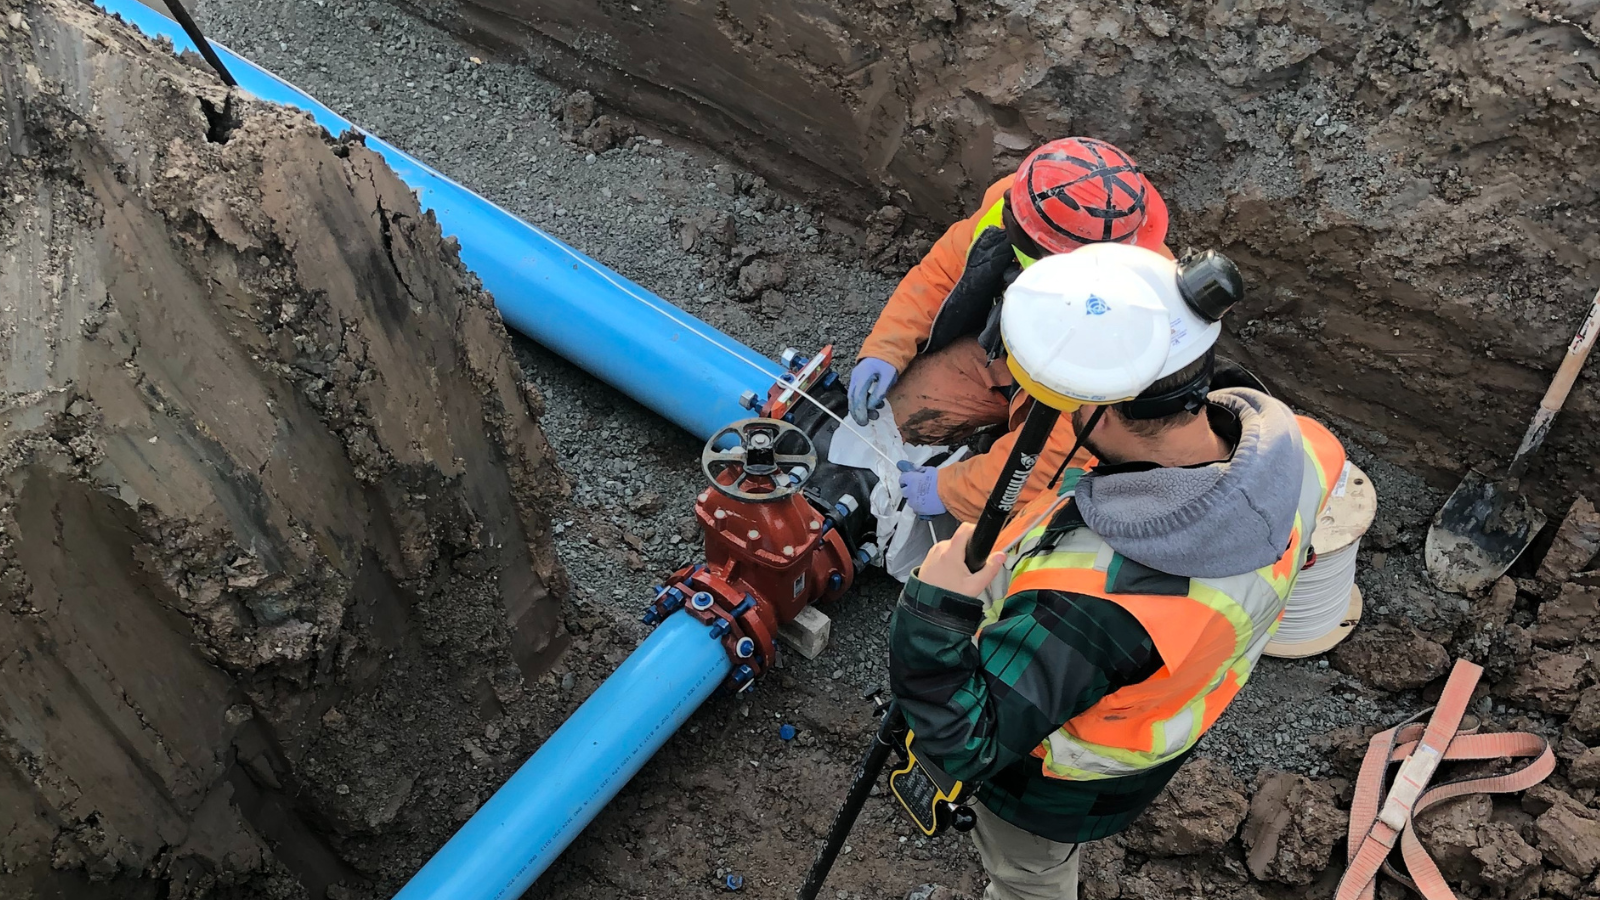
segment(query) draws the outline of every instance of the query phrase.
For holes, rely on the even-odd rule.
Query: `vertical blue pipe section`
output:
[[[257,97],[307,111],[333,135],[352,130],[365,135],[367,146],[380,154],[417,195],[423,209],[434,211],[444,233],[458,238],[462,262],[481,279],[508,324],[703,440],[728,422],[751,415],[736,402],[746,388],[762,396],[780,371],[777,364],[558,240],[529,225],[380,138],[367,133],[293,85],[213,42],[216,52],[244,90]],[[166,37],[180,51],[195,47],[175,22],[135,0],[94,0],[101,8],[118,15],[151,37]]]
[[[394,900],[514,900],[532,884],[616,793],[707,698],[730,672],[731,664],[721,642],[711,638],[707,626],[682,611],[670,615],[403,888]]]

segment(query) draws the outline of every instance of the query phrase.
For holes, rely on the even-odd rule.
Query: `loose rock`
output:
[[[1333,846],[1344,837],[1348,824],[1348,814],[1337,809],[1335,790],[1327,782],[1315,782],[1301,775],[1280,772],[1263,775],[1251,802],[1241,837],[1247,852],[1247,867],[1256,878],[1294,885],[1309,884],[1330,864]]]
[[[1533,632],[1534,642],[1545,647],[1565,647],[1576,641],[1600,639],[1600,586],[1592,586],[1576,583],[1567,583],[1561,587],[1557,597],[1540,604],[1536,626]]]
[[[1536,648],[1530,662],[1516,671],[1508,681],[1496,686],[1496,693],[1506,699],[1530,704],[1547,713],[1569,714],[1575,709],[1580,692],[1585,686],[1583,679],[1587,661],[1581,656],[1561,654]]]
[[[1568,733],[1580,741],[1591,744],[1600,743],[1600,685],[1595,685],[1582,691],[1566,724]]]
[[[757,259],[740,269],[737,281],[738,296],[745,300],[752,300],[760,296],[765,291],[782,287],[787,281],[788,275],[783,265],[773,260]]]
[[[1379,689],[1394,691],[1420,688],[1444,674],[1449,668],[1450,656],[1444,647],[1422,635],[1409,623],[1397,625],[1385,622],[1357,632],[1333,652],[1332,659],[1335,668]]]
[[[1121,887],[1125,870],[1126,850],[1118,839],[1089,842],[1080,848],[1080,890],[1083,900],[1114,900],[1122,896]]]
[[[1569,763],[1568,779],[1574,787],[1600,788],[1600,748],[1589,748]]]
[[[1546,857],[1568,872],[1581,879],[1591,877],[1600,866],[1600,822],[1592,811],[1588,810],[1569,797],[1561,795],[1560,800],[1536,820],[1535,825],[1539,848]]]
[[[633,135],[633,130],[609,115],[601,115],[586,127],[578,138],[578,142],[596,154],[617,147]]]
[[[579,90],[569,95],[564,102],[561,113],[564,127],[568,136],[576,139],[595,121],[597,106],[594,96],[589,91]]]
[[[1517,599],[1518,588],[1515,581],[1509,577],[1502,577],[1494,585],[1487,596],[1472,605],[1468,617],[1480,627],[1497,628],[1509,622]]]
[[[1250,807],[1242,786],[1228,769],[1209,759],[1194,759],[1184,765],[1164,791],[1126,833],[1126,844],[1129,849],[1157,857],[1187,856],[1218,851],[1236,834]]]
[[[1476,881],[1490,888],[1491,896],[1505,900],[1529,900],[1538,896],[1543,873],[1541,852],[1526,842],[1516,828],[1506,823],[1494,822],[1480,828],[1478,836],[1478,847],[1471,851],[1473,858],[1479,865]]]
[[[1600,550],[1600,514],[1588,499],[1580,495],[1575,501],[1558,529],[1550,549],[1539,566],[1537,577],[1551,594],[1557,591],[1574,573],[1585,570]]]
[[[1472,854],[1481,847],[1480,830],[1489,822],[1493,807],[1491,798],[1484,794],[1470,794],[1440,804],[1423,812],[1416,817],[1414,825],[1418,836],[1449,883],[1457,884],[1476,879],[1482,863]]]

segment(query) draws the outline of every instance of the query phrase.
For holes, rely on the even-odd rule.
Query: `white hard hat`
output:
[[[1025,269],[1007,291],[1001,317],[1002,337],[1009,355],[1008,364],[1019,383],[1032,395],[1053,406],[1067,408],[1084,403],[1109,403],[1131,399],[1161,378],[1180,371],[1202,357],[1220,335],[1221,323],[1205,321],[1185,302],[1178,286],[1178,264],[1153,251],[1125,244],[1096,243],[1069,253],[1047,256]]]
[[[1007,290],[1001,316],[1001,332],[1012,374],[1029,394],[1054,407],[1068,409],[1086,403],[1112,403],[1133,398],[1161,376],[1172,346],[1168,307],[1148,281],[1133,268],[1091,251],[1112,245],[1095,244],[1068,254],[1049,255],[1025,269]]]
[[[1122,266],[1135,273],[1149,284],[1165,306],[1169,315],[1170,345],[1166,362],[1157,380],[1180,371],[1196,361],[1216,343],[1221,331],[1220,321],[1208,321],[1197,313],[1183,297],[1178,281],[1178,263],[1153,251],[1130,245],[1102,243],[1087,246],[1069,255],[1075,257],[1086,253],[1108,265]]]

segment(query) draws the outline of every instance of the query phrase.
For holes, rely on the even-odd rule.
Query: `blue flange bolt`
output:
[[[657,599],[657,603],[648,608],[641,617],[641,622],[648,625],[654,625],[661,621],[668,615],[676,611],[684,605],[684,593],[676,587],[656,587],[655,591]]]

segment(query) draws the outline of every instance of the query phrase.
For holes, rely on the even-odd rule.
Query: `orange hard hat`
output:
[[[1088,244],[1107,242],[1131,244],[1154,250],[1164,245],[1168,221],[1166,206],[1148,182],[1136,162],[1116,146],[1094,138],[1074,137],[1055,140],[1038,148],[1025,159],[1008,194],[1008,206],[1018,225],[1041,251],[1051,254],[1066,253]]]

